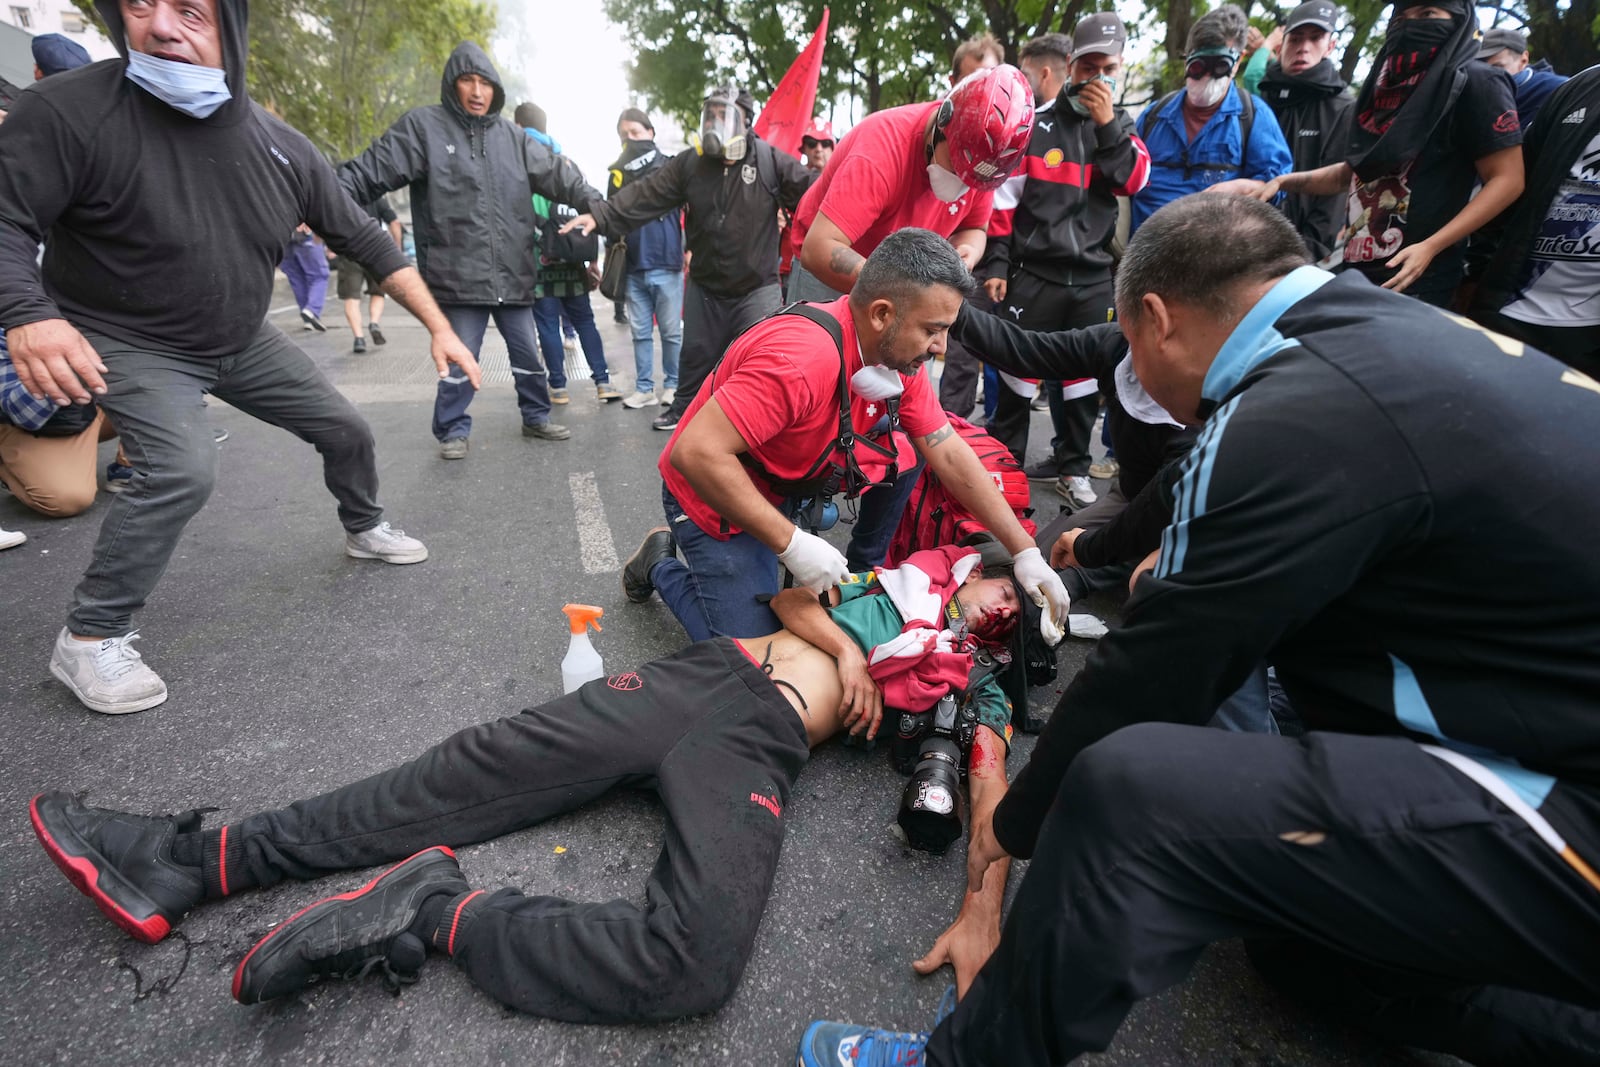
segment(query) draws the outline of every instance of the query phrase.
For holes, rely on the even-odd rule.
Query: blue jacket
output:
[[[675,210],[643,226],[627,236],[627,265],[629,273],[653,270],[683,271],[683,237],[680,211]]]
[[[1151,178],[1143,190],[1131,198],[1131,231],[1135,231],[1152,213],[1169,202],[1227,180],[1243,177],[1266,181],[1292,171],[1292,157],[1273,112],[1261,99],[1253,97],[1254,115],[1250,138],[1241,168],[1240,134],[1241,90],[1232,84],[1216,113],[1189,144],[1181,110],[1185,95],[1180,91],[1147,123],[1142,115],[1138,124],[1151,158]]]
[[[1533,124],[1541,109],[1550,96],[1568,80],[1554,71],[1546,60],[1540,60],[1513,77],[1520,128],[1525,131]]]
[[[660,216],[645,223],[626,236],[627,244],[626,265],[629,273],[659,270],[679,272],[683,271],[683,227],[681,207],[674,206]],[[667,159],[653,143],[630,142],[625,148],[624,154],[610,166],[608,199],[615,196],[618,190],[645,178],[666,165]]]

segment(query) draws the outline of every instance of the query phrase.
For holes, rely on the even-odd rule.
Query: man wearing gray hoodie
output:
[[[546,374],[538,353],[532,312],[537,278],[536,222],[531,193],[584,210],[589,202],[602,199],[570,161],[553,153],[501,114],[506,98],[497,70],[479,45],[462,41],[447,61],[441,83],[441,104],[411,109],[359,156],[339,166],[339,179],[361,204],[409,184],[419,269],[455,330],[476,356],[491,317],[507,345],[526,437],[561,441],[571,436],[568,428],[551,422]],[[439,382],[432,427],[445,459],[465,459],[472,422],[467,412],[475,388],[459,373]]]

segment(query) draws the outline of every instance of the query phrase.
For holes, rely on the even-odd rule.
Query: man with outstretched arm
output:
[[[968,761],[973,828],[987,823],[1003,791],[1011,708],[982,659],[1010,645],[1019,625],[1037,624],[999,546],[925,550],[898,570],[852,575],[825,598],[793,588],[773,600],[785,628],[758,638],[709,640],[521,713],[459,732],[410,762],[335,791],[212,829],[201,829],[201,813],[149,817],[87,806],[66,791],[40,793],[30,805],[34,828],[50,859],[118,925],[140,941],[160,941],[195,905],[248,889],[408,858],[358,891],[327,898],[278,925],[245,956],[234,976],[233,995],[248,1004],[294,993],[317,979],[378,970],[393,983],[414,981],[429,951],[448,956],[498,1002],[541,1016],[586,1023],[657,1021],[714,1010],[733,994],[749,956],[773,880],[795,781],[812,747],[839,732],[877,735],[887,705],[921,711],[954,687],[973,688],[975,723]],[[503,836],[588,803],[615,788],[645,783],[661,798],[669,827],[641,909],[625,901],[586,903],[472,888],[449,849]],[[997,940],[1002,879],[991,877],[983,892],[967,895],[959,918],[917,966],[926,972],[952,961],[963,989]]]
[[[94,401],[110,416],[134,472],[130,487],[110,504],[92,558],[53,650],[49,669],[90,710],[117,715],[149,709],[167,700],[167,686],[133,648],[133,617],[153,592],[188,522],[204,504],[216,479],[216,447],[202,412],[207,392],[312,444],[321,455],[350,556],[406,565],[427,559],[427,548],[382,519],[373,434],[365,421],[301,350],[265,320],[276,266],[295,226],[306,222],[337,252],[362,264],[431,331],[432,357],[442,379],[451,363],[476,387],[479,369],[412,268],[385,234],[340,187],[333,172],[305,137],[261,108],[246,94],[247,0],[99,0],[97,7],[122,57],[43,79],[20,99],[0,133],[0,318],[17,376],[30,393],[62,405]]]

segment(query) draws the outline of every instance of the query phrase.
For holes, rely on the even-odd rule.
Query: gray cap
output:
[[[1126,41],[1126,29],[1123,22],[1115,13],[1101,12],[1087,16],[1079,22],[1073,35],[1071,58],[1074,62],[1083,55],[1092,54],[1121,55]]]
[[[1483,59],[1502,51],[1508,49],[1519,55],[1529,51],[1525,36],[1511,29],[1498,28],[1487,31],[1484,36],[1477,57]]]
[[[1328,0],[1307,0],[1292,11],[1284,25],[1285,34],[1303,25],[1316,25],[1330,33],[1336,32],[1337,22],[1341,15],[1341,10]]]

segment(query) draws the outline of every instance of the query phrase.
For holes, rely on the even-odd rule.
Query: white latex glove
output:
[[[1059,577],[1044,559],[1038,547],[1032,546],[1014,556],[1014,573],[1021,587],[1050,618],[1056,632],[1067,630],[1067,621],[1070,609],[1070,599]]]
[[[1094,615],[1076,613],[1069,616],[1069,626],[1071,635],[1076,638],[1093,639],[1104,636],[1109,632],[1105,623]]]
[[[829,543],[820,537],[807,533],[796,527],[788,545],[778,556],[798,584],[818,593],[824,592],[844,578],[849,572],[845,557]]]

